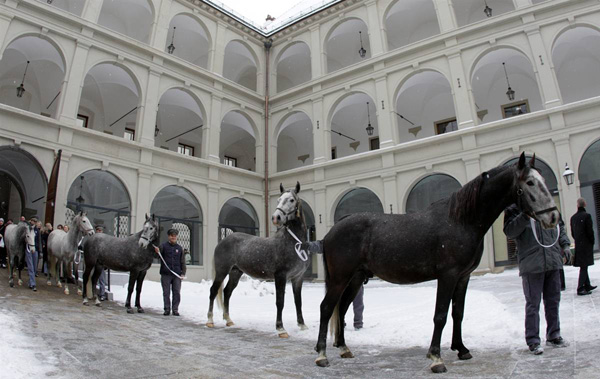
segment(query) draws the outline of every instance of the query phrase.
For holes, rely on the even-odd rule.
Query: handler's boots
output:
[[[543,354],[544,350],[542,346],[538,343],[534,343],[528,346],[531,353],[535,355],[539,355]]]
[[[561,337],[557,337],[557,338],[551,340],[547,340],[546,343],[547,346],[551,346],[557,348],[569,347],[569,343]]]

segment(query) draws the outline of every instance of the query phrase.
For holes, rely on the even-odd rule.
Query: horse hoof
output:
[[[21,286],[23,285],[22,279],[21,281],[19,278],[18,283],[18,285]]]
[[[299,327],[301,331],[307,330],[309,329],[308,326],[307,326],[304,324],[299,324]]]
[[[206,325],[206,327],[210,328],[214,328],[214,323],[212,322],[207,322]]]
[[[81,290],[78,289],[77,292],[78,295],[81,296],[83,295],[81,294],[83,294]]]
[[[447,369],[444,363],[432,363],[432,366],[431,364],[430,368],[433,373],[443,373],[447,372]]]
[[[354,358],[354,356],[352,352],[346,347],[342,349],[341,349],[340,353],[340,357],[343,358]]]
[[[473,357],[470,352],[463,353],[465,354],[458,353],[458,358],[461,360],[468,360],[473,358]]]
[[[96,305],[94,306],[101,307],[101,303],[99,302],[98,302],[94,304]]]
[[[47,281],[47,285],[50,286],[52,285],[50,281]]]
[[[325,357],[321,357],[321,356],[317,358],[315,362],[317,366],[322,367],[328,367],[329,365],[328,359]]]
[[[129,314],[133,314],[134,312],[132,308],[127,308],[127,313]]]
[[[226,324],[227,327],[233,326],[235,325],[233,321],[228,321]]]
[[[65,289],[64,293],[65,295],[69,295],[70,293],[68,289]]]
[[[138,313],[145,313],[144,309],[142,307],[138,307],[137,310]]]
[[[278,334],[279,338],[285,338],[285,339],[289,338],[289,334],[287,332],[283,332]]]
[[[9,285],[12,289],[14,287],[14,283],[13,282],[9,282]]]
[[[57,286],[58,288],[62,288],[62,284],[59,282],[58,281]]]
[[[88,300],[84,298],[83,302],[81,303],[85,306],[88,306],[89,305]]]

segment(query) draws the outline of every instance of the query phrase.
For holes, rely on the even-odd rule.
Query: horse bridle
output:
[[[555,206],[539,211],[535,212],[532,210],[525,213],[532,213],[532,214],[537,216],[543,214],[555,211],[558,211],[558,208]],[[518,202],[519,208],[523,210],[523,208],[521,204],[523,202],[521,201],[522,197],[521,197],[524,193],[523,189],[519,187],[517,190]]]

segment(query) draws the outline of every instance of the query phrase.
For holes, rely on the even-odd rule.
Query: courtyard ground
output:
[[[287,287],[284,323],[290,335],[290,339],[279,339],[275,332],[275,300],[273,284],[246,279],[234,292],[231,303],[231,317],[236,323],[235,327],[226,328],[218,310],[215,315],[216,329],[205,328],[209,282],[183,284],[182,292],[181,317],[163,316],[160,283],[145,281],[142,302],[147,314],[126,314],[123,305],[127,288],[113,285],[115,302],[104,302],[101,308],[81,306],[81,298],[72,290],[68,297],[59,288],[46,286],[44,278],[38,278],[38,291],[34,293],[25,286],[9,289],[6,270],[0,270],[0,353],[3,363],[0,367],[0,377],[13,378],[40,376],[67,378],[92,377],[182,377],[215,377],[406,378],[436,376],[429,371],[430,361],[425,357],[433,328],[432,320],[435,297],[435,282],[409,286],[396,286],[380,281],[370,281],[365,288],[365,328],[359,331],[347,328],[347,343],[357,358],[341,360],[336,349],[329,347],[330,368],[317,368],[314,363],[320,301],[323,295],[323,284],[306,283],[303,290],[304,314],[309,331],[300,331],[296,325],[291,287]],[[449,371],[441,377],[554,378],[592,378],[600,375],[600,363],[597,359],[600,336],[599,292],[588,296],[576,296],[577,268],[566,267],[567,287],[561,302],[562,335],[572,344],[564,349],[547,348],[542,356],[533,356],[528,353],[523,337],[524,302],[518,270],[473,277],[470,284],[463,327],[465,344],[473,354],[473,360],[459,361],[450,348],[451,318],[446,327],[442,341],[442,353]],[[600,282],[600,263],[589,269],[593,284]],[[348,311],[347,322],[351,325],[352,311]],[[542,338],[546,323],[541,317]]]

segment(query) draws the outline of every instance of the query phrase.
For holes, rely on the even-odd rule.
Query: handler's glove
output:
[[[569,247],[565,247],[563,250],[563,263],[567,265],[571,265],[572,263],[572,255]]]

